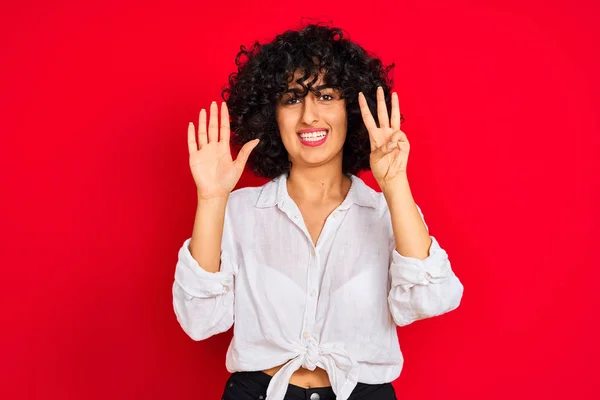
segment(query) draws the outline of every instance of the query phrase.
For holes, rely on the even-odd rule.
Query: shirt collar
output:
[[[287,173],[283,173],[264,185],[255,206],[259,208],[266,208],[278,205],[281,209],[287,201],[292,201],[287,190]],[[338,209],[343,210],[348,209],[353,204],[366,207],[377,208],[378,202],[375,196],[375,191],[367,185],[358,177],[352,174],[348,174],[352,181],[350,189],[346,197]]]

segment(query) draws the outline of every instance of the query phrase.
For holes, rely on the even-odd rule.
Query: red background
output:
[[[430,230],[445,248],[466,290],[460,307],[454,312],[398,329],[406,364],[395,384],[400,399],[466,399],[595,398],[600,390],[597,364],[600,332],[596,322],[600,303],[597,224],[599,220],[600,103],[598,1],[490,1],[314,2],[172,2],[112,1],[92,6],[84,2],[25,2],[3,7],[0,23],[0,147],[2,151],[2,276],[0,280],[0,399],[24,399],[219,399],[227,377],[224,362],[231,331],[202,342],[191,341],[178,325],[172,308],[171,288],[178,249],[191,232],[197,199],[187,160],[186,129],[200,109],[219,97],[240,45],[269,39],[285,29],[297,27],[303,15],[331,22],[349,31],[350,37],[389,63],[396,62],[395,81],[411,147],[409,177],[416,201],[423,210]],[[265,183],[246,174],[239,186]],[[361,176],[373,186],[372,176]]]

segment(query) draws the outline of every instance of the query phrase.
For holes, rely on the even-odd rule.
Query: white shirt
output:
[[[355,175],[349,175],[352,185],[346,198],[327,218],[315,247],[299,210],[289,195],[286,186],[287,175],[284,174],[262,186],[241,188],[231,193],[226,207],[219,273],[209,272],[200,267],[189,251],[189,237],[179,250],[173,287],[174,311],[183,330],[194,340],[201,340],[234,327],[234,334],[226,354],[226,367],[229,372],[263,370],[285,364],[273,377],[268,387],[266,400],[283,400],[293,372],[302,367],[313,370],[317,367],[325,369],[338,400],[346,400],[358,382],[377,384],[391,382],[399,376],[403,365],[396,327],[445,313],[458,307],[464,288],[452,270],[447,254],[433,236],[428,258],[422,260],[403,256],[396,251],[389,210],[383,194],[372,189]]]

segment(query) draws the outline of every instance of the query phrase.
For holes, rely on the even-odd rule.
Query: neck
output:
[[[330,166],[325,165],[315,168],[302,168],[292,166],[287,181],[287,185],[288,193],[293,200],[301,202],[322,203],[330,201],[339,201],[345,198],[349,190],[351,183],[351,179],[343,173],[340,166]]]

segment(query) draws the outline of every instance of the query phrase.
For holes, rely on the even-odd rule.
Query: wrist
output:
[[[410,186],[408,180],[407,173],[403,173],[393,178],[383,182],[379,184],[383,194],[387,197],[387,196],[391,196],[395,195],[400,192],[405,193],[403,192],[410,191]]]
[[[227,202],[229,195],[229,194],[225,195],[205,196],[204,196],[198,192],[197,195],[197,199],[199,204],[204,204],[219,205]]]

